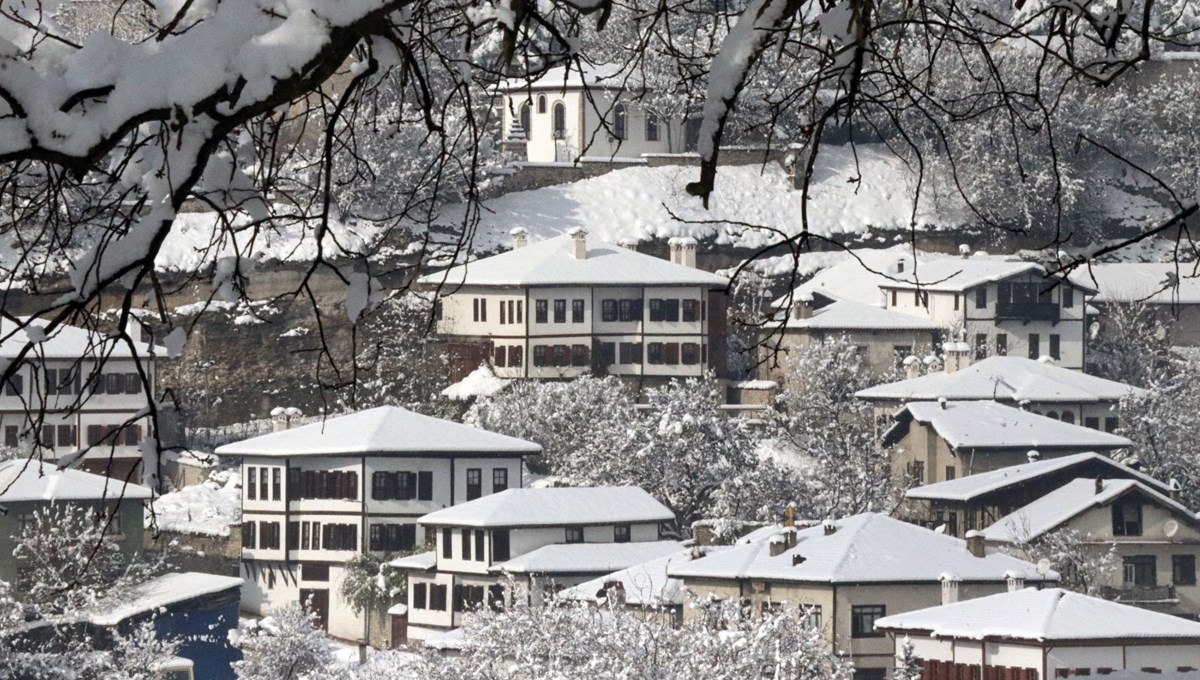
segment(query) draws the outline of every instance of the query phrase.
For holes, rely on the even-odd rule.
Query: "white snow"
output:
[[[905,412],[915,421],[932,426],[939,436],[955,449],[974,449],[1049,448],[1098,449],[1109,450],[1132,446],[1132,442],[1124,437],[1065,422],[991,401],[947,401],[943,402],[919,401],[906,404],[898,417],[903,418]]]
[[[968,552],[965,541],[876,513],[864,513],[831,522],[836,529],[830,534],[823,525],[797,530],[778,527],[776,535],[796,530],[796,545],[775,556],[769,554],[772,539],[737,546],[700,559],[669,567],[668,575],[681,578],[750,579],[818,583],[938,583],[941,574],[949,570],[959,574],[964,582],[1003,582],[1008,571],[1027,574],[1027,580],[1057,580],[1057,574],[1039,575],[1035,565],[991,549],[982,559]]]
[[[564,590],[558,594],[562,599],[595,602],[607,596],[607,584],[618,582],[622,585],[626,605],[653,607],[663,605],[683,605],[686,599],[686,592],[682,580],[668,577],[667,572],[670,565],[692,560],[691,550],[678,550],[671,554],[607,574]],[[704,554],[719,552],[724,546],[704,548]]]
[[[928,319],[888,309],[847,300],[836,300],[823,307],[813,310],[809,318],[797,319],[789,314],[784,327],[791,329],[824,330],[859,330],[872,329],[934,331],[939,330],[943,327]]]
[[[906,496],[914,499],[968,501],[990,494],[1077,466],[1101,465],[1110,467],[1124,476],[1134,478],[1151,487],[1163,491],[1167,490],[1166,485],[1133,469],[1119,463],[1106,456],[1093,452],[1086,452],[1021,464],[906,490]]]
[[[146,510],[146,525],[150,526],[152,514],[159,530],[189,534],[224,537],[230,535],[230,527],[241,523],[241,478],[239,473],[231,470],[212,473],[208,480],[200,484],[186,487],[163,495],[154,500],[151,508]]]
[[[394,559],[388,563],[390,567],[401,570],[426,571],[436,568],[437,556],[435,551],[428,552],[420,553]]]
[[[27,326],[24,334],[18,335],[18,323],[8,318],[0,318],[0,358],[14,359],[28,342],[36,343],[35,353],[46,358],[65,359],[79,359],[85,357],[129,358],[133,356],[127,343],[105,334],[74,326],[61,325],[48,333],[41,324]],[[166,348],[153,346],[136,340],[132,343],[139,356],[143,357],[151,355],[165,356],[169,353]]]
[[[503,379],[496,376],[489,366],[483,364],[458,382],[453,384],[442,390],[441,395],[453,400],[464,401],[472,398],[493,396],[509,385],[512,381],[508,379]]]
[[[886,617],[875,622],[877,630],[930,634],[934,637],[974,640],[999,638],[1042,642],[1107,641],[1117,645],[1142,639],[1187,639],[1200,644],[1200,624],[1180,617],[1122,604],[1057,588],[1040,590],[1027,588],[1016,592],[1008,592]]]
[[[1098,303],[1144,301],[1154,304],[1200,304],[1200,272],[1197,263],[1114,263],[1110,264],[1096,264],[1081,268],[1072,273],[1071,279],[1098,288],[1099,292],[1091,301]]]
[[[121,596],[120,601],[103,608],[87,617],[94,623],[101,626],[114,626],[132,616],[164,608],[177,603],[210,595],[214,595],[230,589],[240,589],[242,582],[241,578],[196,572],[172,572],[153,578],[137,586]]]
[[[675,515],[645,491],[637,487],[571,487],[511,489],[428,514],[418,521],[427,526],[505,527],[538,526],[596,525],[670,521]]]
[[[568,574],[598,574],[624,569],[679,552],[683,544],[676,541],[650,541],[648,542],[554,544],[544,546],[489,568],[491,572],[502,573],[543,575]]]
[[[541,453],[541,447],[537,444],[453,422],[420,414],[396,406],[385,406],[331,418],[304,426],[272,433],[223,446],[216,450],[217,455],[251,456],[283,456],[367,454],[453,452],[509,455],[514,456]]]
[[[113,500],[119,498],[134,501],[149,499],[153,494],[149,488],[100,475],[69,469],[59,469],[51,464],[21,458],[0,462],[0,505],[6,502],[23,502],[78,500]]]

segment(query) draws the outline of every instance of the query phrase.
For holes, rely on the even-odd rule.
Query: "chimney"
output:
[[[897,261],[896,266],[896,273],[903,273],[905,270],[905,260],[902,258]]]
[[[515,227],[510,232],[512,239],[512,246],[513,250],[525,247],[528,243],[528,229],[521,227]]]
[[[971,247],[967,244],[959,244],[958,248],[961,258],[965,259],[969,259],[971,252]]]
[[[784,523],[784,527],[793,527],[795,522],[796,508],[796,503],[793,501],[786,506],[783,514],[785,518]]]
[[[949,573],[942,573],[939,578],[942,588],[942,592],[941,605],[953,604],[959,601],[959,588],[961,580],[957,574]]]
[[[944,371],[948,374],[967,367],[970,363],[970,355],[971,349],[969,344],[965,342],[949,342],[944,344],[943,348],[944,358]]]
[[[677,237],[673,237],[668,240],[669,254],[670,261],[674,264],[682,264],[682,238]]]
[[[794,527],[790,527],[783,532],[784,541],[787,549],[790,549],[795,547],[797,539],[796,531]]]
[[[696,268],[697,240],[690,237],[684,237],[679,239],[680,246],[680,257],[679,264],[692,268]]]
[[[784,540],[780,537],[771,540],[769,544],[769,557],[775,557],[781,555],[787,550]]]
[[[1168,483],[1169,497],[1173,500],[1178,501],[1180,497],[1182,486],[1178,480],[1174,478],[1171,478]]]
[[[947,410],[947,399],[944,397],[939,397],[938,402],[940,410]]]
[[[1009,592],[1014,592],[1025,589],[1025,578],[1024,574],[1014,571],[1007,571],[1005,575],[1007,590]]]
[[[1027,458],[1028,462],[1032,463],[1036,462],[1040,459],[1041,455],[1039,451],[1035,450],[1029,450],[1027,453]]]
[[[905,370],[906,378],[911,379],[919,377],[920,373],[920,367],[921,363],[919,358],[914,355],[908,355],[903,361]]]
[[[822,523],[824,535],[827,536],[834,534],[837,530],[837,525],[831,520],[826,520]]]
[[[270,414],[272,419],[272,432],[278,432],[290,429],[293,419],[297,418],[302,415],[300,409],[293,407],[276,407],[271,410]]]
[[[811,303],[805,301],[800,299],[794,299],[792,305],[792,317],[796,320],[801,320],[810,318],[812,313]]]
[[[570,253],[573,258],[579,260],[587,259],[586,230],[580,227],[575,227],[567,232],[571,237]]]
[[[1095,494],[1098,495],[1102,493],[1104,488],[1103,484],[1103,480],[1100,478],[1096,478],[1094,482],[1095,486]]]
[[[967,531],[966,538],[966,546],[967,550],[972,556],[982,558],[986,556],[985,541],[983,533],[977,530]]]

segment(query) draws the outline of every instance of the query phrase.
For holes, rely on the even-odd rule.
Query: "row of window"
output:
[[[998,302],[1002,305],[1029,305],[1033,304],[1048,305],[1054,304],[1051,287],[1044,283],[1030,282],[1010,282],[998,284]],[[1063,308],[1073,308],[1075,304],[1074,289],[1064,285],[1062,289],[1061,302]],[[975,291],[975,309],[985,309],[988,305],[988,288],[980,288]],[[913,306],[929,307],[928,291],[913,290]],[[894,289],[891,292],[891,306],[895,308],[898,304],[898,290]],[[960,309],[960,295],[954,294],[953,299],[955,312]]]
[[[1153,555],[1132,555],[1123,558],[1123,582],[1126,586],[1153,587],[1157,586],[1157,558]],[[1171,556],[1172,572],[1172,585],[1179,586],[1193,586],[1197,584],[1195,556],[1190,554]]]
[[[281,467],[269,467],[247,466],[246,471],[245,487],[247,500],[282,501]]]
[[[699,365],[707,362],[707,346],[699,343],[668,343],[652,342],[645,345],[645,362],[652,365]],[[591,348],[585,344],[570,345],[534,346],[532,365],[536,367],[558,366],[586,367],[591,365]],[[602,366],[618,365],[637,365],[643,362],[643,343],[623,343],[602,342],[597,344],[599,352],[599,361]],[[510,347],[508,354],[508,365],[519,366],[521,362],[512,362],[514,350],[519,357],[520,347]],[[497,366],[505,365],[497,362]]]
[[[476,609],[485,603],[485,597],[488,605],[498,609],[504,602],[504,590],[502,585],[483,586],[479,585],[454,585],[453,611],[458,612],[468,611]],[[447,585],[418,583],[412,586],[412,609],[439,611],[446,611],[446,603]]]
[[[94,377],[91,386],[91,394],[139,394],[143,392],[141,377],[136,373],[104,373]],[[45,379],[45,395],[75,395],[80,393],[80,375],[77,367],[57,369],[47,368],[41,370]],[[24,375],[17,374],[10,377],[4,384],[4,395],[9,396],[19,396],[24,394]]]
[[[142,441],[142,427],[138,425],[88,425],[86,431],[88,446],[112,445],[119,446],[136,446]],[[43,425],[36,444],[45,448],[78,448],[78,434],[75,425]],[[5,426],[4,436],[5,446],[12,448],[18,447],[21,433],[20,426]]]
[[[289,550],[303,549],[320,550],[323,545],[325,550],[358,550],[358,528],[355,524],[310,522],[288,522],[287,546]],[[249,549],[279,549],[281,541],[281,523],[269,521],[244,521],[242,525],[242,547]],[[406,525],[411,527],[413,544],[415,542],[415,525]]]
[[[1056,668],[1054,678],[1082,677],[1090,677],[1092,674],[1092,670],[1089,666],[1082,668]],[[1158,667],[1143,666],[1139,668],[1141,673],[1155,675],[1164,673],[1162,669]],[[1096,675],[1101,676],[1111,675],[1118,670],[1111,667],[1096,667]],[[1195,666],[1177,666],[1177,673],[1188,673],[1197,670]],[[1131,671],[1134,669],[1127,669]]]
[[[432,471],[408,472],[397,472],[375,471],[372,477],[372,500],[396,500],[407,501],[412,500],[433,501],[433,475]]]
[[[704,320],[706,316],[704,307],[699,299],[650,298],[649,303],[649,322],[695,322]],[[601,319],[605,322],[634,322],[641,321],[643,317],[642,299],[603,299],[601,303]],[[567,323],[567,299],[554,299],[553,304],[553,316],[550,315],[550,300],[535,300],[535,323],[549,323],[552,317],[554,323]],[[586,319],[586,301],[582,299],[570,300],[571,323],[584,323]]]
[[[315,499],[358,500],[358,471],[303,470],[291,467],[288,471],[288,500]],[[372,477],[372,500],[433,501],[433,471],[406,472],[375,471]],[[281,501],[283,497],[281,486],[281,467],[246,466],[245,492],[247,500]],[[467,469],[467,500],[482,496],[481,469]],[[493,471],[493,493],[508,489],[508,470],[496,467]]]
[[[623,141],[628,139],[628,108],[623,104],[618,103],[613,109],[613,119],[611,125],[611,131],[614,139]],[[564,102],[559,101],[554,103],[552,111],[552,138],[557,140],[564,139],[566,135],[566,111]],[[656,142],[660,140],[661,130],[661,123],[658,115],[650,111],[645,111],[644,122],[644,141]],[[519,113],[520,123],[527,139],[532,135],[532,105],[527,101],[521,107]],[[537,112],[544,115],[547,111],[547,100],[545,95],[537,95]]]
[[[499,316],[499,321],[502,325],[523,323],[523,300],[502,300],[498,302]],[[487,322],[488,298],[473,298],[473,322]]]

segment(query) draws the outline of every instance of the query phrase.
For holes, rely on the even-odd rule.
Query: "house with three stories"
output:
[[[239,458],[243,482],[241,575],[244,579],[242,610],[261,616],[286,603],[310,602],[322,625],[333,636],[350,640],[364,638],[365,616],[354,613],[338,593],[346,562],[358,554],[409,551],[430,541],[417,527],[417,520],[430,512],[522,486],[522,458],[542,451],[537,444],[390,406],[357,412],[219,447],[216,454]],[[371,638],[384,632],[377,626]]]
[[[137,471],[142,459],[139,443],[152,434],[148,409],[147,384],[152,395],[157,390],[155,360],[166,355],[166,349],[142,342],[128,343],[95,330],[63,325],[46,333],[47,322],[36,319],[0,319],[0,365],[21,361],[0,390],[0,428],[6,448],[36,453],[42,460],[54,462],[82,451],[82,460],[72,466],[120,479],[140,481]],[[33,339],[32,349],[21,356],[21,352]]]
[[[393,567],[408,572],[407,619],[393,622],[392,630],[406,639],[425,640],[460,626],[464,613],[482,605],[499,605],[515,594],[506,591],[509,581],[527,588],[528,596],[538,600],[546,593],[679,552],[683,544],[673,540],[662,540],[664,525],[674,520],[674,513],[638,487],[562,487],[515,489],[429,514],[419,520],[436,539],[429,544],[435,550],[391,562]]]
[[[671,262],[619,246],[588,239],[586,231],[577,227],[565,235],[530,244],[526,229],[514,230],[513,250],[420,278],[420,287],[438,292],[438,331],[449,343],[451,381],[460,381],[486,361],[499,378],[563,379],[594,373],[615,375],[645,384],[701,375],[710,368],[718,377],[725,377],[727,279],[695,268],[697,243],[691,238],[671,239]]]

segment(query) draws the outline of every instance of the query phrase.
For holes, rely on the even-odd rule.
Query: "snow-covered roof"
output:
[[[873,329],[894,330],[912,330],[935,331],[942,328],[939,324],[924,318],[876,306],[848,300],[836,300],[823,307],[813,310],[809,318],[797,319],[789,315],[785,327],[789,329],[830,330],[869,330]]]
[[[1037,448],[1041,447],[1060,449],[1066,448],[1107,450],[1129,447],[1133,443],[1126,438],[1026,411],[993,401],[919,401],[906,404],[898,417],[903,418],[905,413],[917,422],[930,425],[953,449]]]
[[[435,551],[428,551],[398,558],[391,560],[388,564],[391,568],[410,571],[427,571],[436,567],[437,556]]]
[[[1200,274],[1195,263],[1111,263],[1107,264],[1095,264],[1072,272],[1071,280],[1097,288],[1099,292],[1092,300],[1099,303],[1141,301],[1157,304],[1200,304]]]
[[[967,400],[993,400],[1044,403],[1087,403],[1119,401],[1124,395],[1143,392],[1139,388],[1023,357],[995,356],[979,361],[967,367],[950,373],[938,372],[906,380],[876,386],[859,391],[856,395],[861,399],[898,401],[950,399]]]
[[[793,299],[809,299],[814,294],[821,294],[831,299],[851,301],[876,307],[884,307],[885,297],[879,286],[891,276],[896,276],[899,269],[912,270],[914,259],[922,262],[948,256],[922,251],[915,251],[909,246],[902,245],[884,249],[855,249],[839,262],[819,271],[789,294],[774,301],[774,308],[789,305]]]
[[[772,557],[770,545],[783,537],[734,547],[700,559],[668,567],[668,575],[682,578],[751,579],[820,583],[841,583],[938,582],[942,574],[953,571],[963,582],[998,582],[1006,580],[1006,573],[1017,572],[1029,580],[1057,580],[1057,574],[1039,575],[1035,565],[990,548],[984,557],[974,557],[967,549],[965,541],[876,513],[865,513],[832,522],[836,530],[829,534],[822,525],[796,531],[796,545]]]
[[[921,634],[937,637],[976,640],[1006,639],[1043,642],[1110,641],[1115,644],[1142,639],[1186,639],[1200,642],[1200,624],[1180,617],[1131,606],[1057,588],[1043,589],[1026,588],[1018,591],[1002,593],[885,617],[876,621],[876,629],[900,633]]]
[[[691,550],[677,550],[671,554],[601,576],[561,591],[559,598],[595,602],[604,597],[608,584],[620,583],[624,591],[624,601],[630,605],[638,606],[683,605],[685,600],[684,583],[679,579],[669,577],[667,573],[670,565],[692,560]],[[725,547],[705,547],[706,553],[718,552]]]
[[[681,551],[682,544],[676,541],[651,541],[647,542],[554,544],[543,546],[490,568],[491,572],[521,574],[589,574],[606,573],[642,564]]]
[[[220,536],[230,536],[230,527],[241,523],[241,474],[231,469],[214,473],[203,483],[187,486],[159,496],[146,511],[145,521],[148,527],[153,520],[159,530],[197,535]]]
[[[1098,480],[1081,478],[1072,481],[1002,518],[982,531],[988,541],[1016,543],[1036,538],[1057,528],[1071,519],[1090,509],[1105,506],[1130,493],[1141,493],[1190,522],[1195,522],[1195,516],[1189,509],[1153,488],[1133,479],[1108,479]]]
[[[35,318],[23,331],[18,331],[18,324],[7,318],[0,318],[0,359],[13,359],[29,342],[40,339],[29,358],[42,357],[53,359],[101,358],[129,358],[133,356],[128,344],[116,338],[75,326],[61,325],[48,335],[43,332],[48,322]],[[160,358],[168,355],[164,347],[153,347],[147,343],[136,341],[133,344],[139,357],[146,357],[152,353]],[[28,317],[22,317],[23,323]]]
[[[152,494],[149,488],[104,476],[71,469],[59,469],[54,465],[24,458],[0,462],[0,504],[8,502],[19,502],[116,499],[139,500],[149,499]]]
[[[1051,277],[1043,266],[1031,262],[993,258],[937,258],[918,262],[914,268],[898,274],[880,284],[883,289],[916,289],[951,292],[961,292],[976,287],[1005,280],[1019,275],[1031,273],[1043,277]],[[1095,289],[1082,281],[1071,280],[1073,284],[1090,291]]]
[[[621,74],[622,68],[619,64],[603,64],[595,65],[585,62],[573,63],[551,67],[535,79],[511,78],[504,81],[497,87],[502,92],[527,89],[560,91],[569,88],[589,87],[590,88],[623,88],[625,79]]]
[[[94,623],[103,626],[114,626],[131,617],[197,598],[214,595],[232,589],[241,589],[242,578],[197,572],[173,572],[152,578],[122,594],[119,601],[96,611],[87,617]]]
[[[908,498],[928,500],[948,500],[965,502],[1077,466],[1098,464],[1107,466],[1160,491],[1165,491],[1167,487],[1159,481],[1121,464],[1106,456],[1093,452],[1086,452],[1015,465],[910,489],[905,493]]]
[[[572,234],[566,234],[421,277],[419,281],[422,285],[521,286],[585,285],[628,286],[655,285],[701,286],[713,289],[727,287],[729,280],[718,275],[608,243],[592,239],[586,244],[586,258],[578,259],[571,256]]]
[[[615,524],[668,521],[674,518],[674,514],[645,491],[637,487],[567,487],[510,489],[428,514],[419,519],[420,524],[477,527],[523,527]]]
[[[441,395],[453,400],[464,401],[478,397],[490,397],[507,387],[513,381],[497,377],[488,365],[482,364],[461,380],[443,389]]]
[[[215,452],[220,455],[247,456],[273,456],[387,454],[450,452],[515,455],[540,453],[541,447],[537,444],[446,420],[419,414],[396,406],[384,406],[335,417],[300,427],[272,433],[219,447]]]

